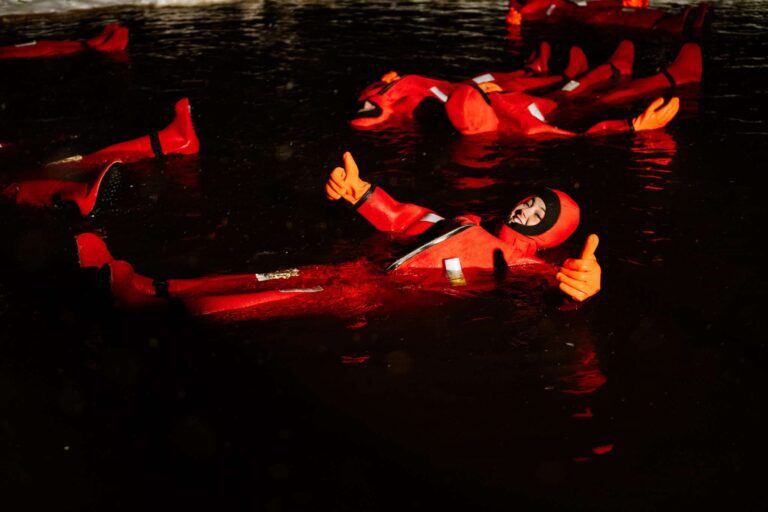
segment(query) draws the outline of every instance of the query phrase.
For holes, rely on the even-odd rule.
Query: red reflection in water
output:
[[[358,365],[362,364],[366,362],[370,359],[370,355],[364,355],[360,356],[341,356],[341,360],[342,364],[347,365]]]
[[[500,180],[488,177],[461,177],[454,180],[454,186],[458,189],[477,189],[492,186],[500,183]]]

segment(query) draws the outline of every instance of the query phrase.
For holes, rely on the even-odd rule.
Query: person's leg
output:
[[[624,39],[607,62],[571,80],[550,96],[556,99],[565,98],[572,98],[583,95],[601,86],[617,82],[622,78],[631,76],[634,58],[634,44],[630,41]]]
[[[587,58],[583,51],[577,47],[572,47],[570,51],[569,61],[563,73],[556,75],[537,76],[533,75],[527,76],[518,76],[513,73],[492,73],[493,80],[505,91],[529,91],[554,86],[570,80],[588,70],[588,63]]]
[[[702,72],[702,57],[700,47],[694,43],[686,43],[681,49],[677,57],[668,68],[652,76],[635,80],[618,87],[599,97],[598,100],[605,103],[617,103],[636,98],[661,89],[674,88],[681,85],[700,82]]]
[[[101,238],[89,232],[76,237],[80,268],[102,268],[108,276],[110,288],[116,307],[129,310],[161,310],[167,308],[171,301],[179,301],[190,315],[209,315],[258,308],[263,312],[253,312],[250,317],[267,316],[288,316],[304,314],[332,313],[347,314],[347,310],[356,308],[353,303],[365,304],[358,299],[376,291],[372,284],[380,274],[368,262],[359,261],[330,265],[316,265],[267,273],[205,276],[199,278],[158,280],[138,274],[128,262],[114,259]]]

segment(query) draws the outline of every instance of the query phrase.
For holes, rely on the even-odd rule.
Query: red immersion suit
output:
[[[682,33],[688,30],[692,32],[701,31],[708,9],[707,4],[701,4],[695,7],[687,6],[681,12],[672,14],[661,10],[648,8],[646,2],[636,2],[625,0],[598,0],[580,1],[558,0],[511,0],[507,21],[511,25],[518,25],[522,22],[541,22],[574,23],[603,26],[610,26],[648,30],[656,30],[673,33]],[[631,6],[640,3],[641,7]]]
[[[357,205],[357,211],[379,230],[421,236],[409,252],[389,265],[385,272],[361,261],[330,265],[311,266],[263,274],[248,274],[159,281],[136,274],[129,263],[113,259],[98,236],[87,233],[77,237],[81,267],[108,268],[112,292],[118,306],[130,309],[148,309],[165,307],[169,298],[179,300],[191,315],[225,314],[232,318],[257,318],[309,314],[357,314],[376,307],[383,301],[397,303],[407,299],[404,289],[436,291],[450,287],[443,274],[445,259],[459,258],[462,268],[468,274],[519,265],[544,263],[534,256],[538,250],[558,245],[570,236],[579,222],[579,208],[565,193],[548,189],[537,193],[547,203],[547,214],[538,226],[503,225],[495,235],[479,227],[479,217],[468,215],[448,221],[428,208],[396,201],[380,188],[373,187]]]

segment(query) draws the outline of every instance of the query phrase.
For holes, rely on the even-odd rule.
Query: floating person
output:
[[[119,52],[125,50],[128,44],[129,32],[127,28],[117,24],[108,24],[100,34],[92,38],[80,41],[66,41],[44,40],[5,46],[0,46],[0,59],[40,58],[76,55],[93,51],[103,53]]]
[[[115,144],[86,155],[75,155],[49,163],[31,173],[26,173],[19,179],[3,188],[3,196],[12,200],[17,204],[38,207],[53,207],[60,206],[64,203],[74,203],[83,216],[92,213],[99,199],[99,193],[106,177],[114,173],[120,163],[126,164],[146,159],[157,158],[173,155],[193,155],[199,152],[199,142],[191,119],[191,109],[188,98],[183,98],[174,105],[175,115],[173,121],[162,130],[131,140]]]
[[[549,74],[548,60],[551,51],[547,43],[541,43],[539,50],[533,55],[524,69],[507,73],[492,72],[481,74],[466,82],[456,83],[415,75],[399,76],[394,72],[387,73],[380,81],[366,88],[360,96],[361,107],[350,123],[357,129],[373,129],[413,124],[417,109],[429,101],[441,100],[444,104],[450,121],[462,134],[486,133],[495,131],[527,135],[547,134],[554,135],[573,135],[548,124],[546,117],[558,107],[558,103],[578,97],[590,97],[596,105],[613,103],[681,85],[700,81],[702,66],[700,47],[694,43],[685,44],[672,64],[665,70],[651,77],[630,80],[634,61],[634,44],[624,39],[607,62],[589,70],[586,57],[578,47],[571,48],[568,65],[562,74]],[[501,128],[484,127],[479,131],[468,126],[462,119],[478,119],[485,116],[490,105],[495,114],[486,117],[499,118],[486,124],[498,124]],[[588,133],[620,132],[630,128],[654,129],[662,126],[646,127],[617,123],[600,125]],[[541,91],[543,98],[514,93],[544,89],[558,85],[555,91]],[[585,103],[581,102],[577,114],[583,115]],[[478,105],[480,97],[488,106]],[[490,96],[496,92],[503,96]],[[497,98],[495,104],[490,103],[493,98]]]
[[[694,7],[688,6],[678,13],[668,13],[661,10],[648,8],[648,0],[599,0],[595,1],[543,0],[510,0],[510,7],[506,19],[507,23],[512,26],[517,26],[523,23],[536,22],[572,23],[649,30],[657,30],[671,33],[698,32],[702,30],[708,9],[708,5],[703,3]]]
[[[326,186],[326,195],[331,200],[345,199],[378,230],[415,236],[414,248],[383,269],[366,260],[327,265],[316,265],[261,274],[219,275],[190,279],[155,280],[138,274],[128,262],[114,259],[101,238],[90,232],[76,237],[81,267],[103,269],[108,273],[111,292],[116,304],[125,309],[146,310],[167,308],[170,301],[181,304],[190,315],[222,315],[230,319],[240,319],[313,314],[359,314],[386,304],[397,306],[409,299],[407,291],[443,294],[450,288],[445,275],[455,284],[470,283],[482,274],[487,277],[516,266],[521,272],[553,272],[562,291],[577,301],[587,300],[600,290],[601,269],[594,255],[598,242],[597,235],[589,235],[580,258],[568,259],[557,270],[535,256],[539,251],[562,244],[575,230],[579,221],[579,206],[564,192],[546,189],[525,198],[514,206],[494,234],[481,227],[479,216],[465,215],[448,220],[425,207],[397,202],[382,189],[360,179],[358,168],[351,154],[344,153],[344,167],[334,169]]]
[[[445,102],[456,84],[449,81],[418,75],[406,75],[401,77],[396,71],[390,71],[378,81],[364,88],[358,97],[359,109],[350,121],[351,126],[358,129],[378,129],[384,127],[411,125],[418,116],[419,110],[431,101]],[[550,44],[542,42],[537,50],[529,58],[522,69],[509,72],[494,72],[484,73],[473,78],[470,82],[479,83],[494,81],[501,85],[507,90],[528,90],[537,89],[566,82],[588,70],[586,55],[577,47],[571,48],[570,59],[563,74],[549,75]]]

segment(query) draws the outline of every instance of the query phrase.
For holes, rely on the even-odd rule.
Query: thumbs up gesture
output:
[[[364,181],[359,178],[359,169],[350,152],[345,152],[343,156],[344,164],[344,168],[338,167],[331,172],[330,177],[325,187],[326,195],[329,200],[336,200],[343,198],[351,204],[356,204],[365,194],[371,187],[370,183]]]
[[[580,259],[567,259],[557,274],[556,278],[559,282],[559,288],[565,293],[575,300],[581,302],[593,296],[601,290],[601,269],[595,257],[595,251],[599,243],[599,238],[594,233],[587,237]]]

